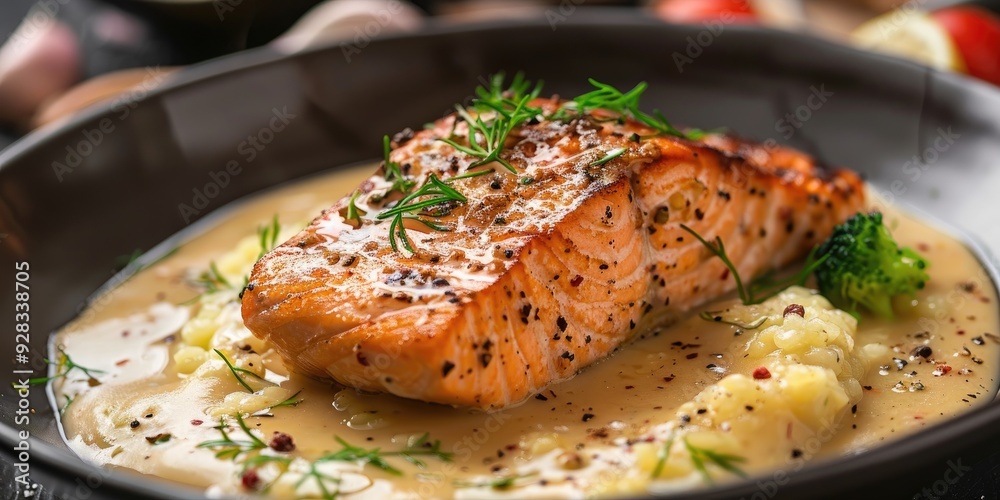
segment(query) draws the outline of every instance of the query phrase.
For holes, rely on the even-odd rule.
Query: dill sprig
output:
[[[303,402],[303,400],[298,398],[299,394],[301,394],[302,390],[299,390],[291,396],[285,400],[273,405],[269,408],[274,408],[286,406],[289,407],[294,407]]]
[[[390,159],[390,140],[387,135],[383,137],[384,160],[383,165],[384,177],[391,185],[389,192],[398,191],[405,196],[396,205],[376,216],[377,220],[390,220],[389,233],[390,245],[395,252],[402,248],[411,253],[415,252],[413,244],[406,233],[405,220],[415,220],[435,231],[449,231],[448,227],[429,220],[426,216],[439,217],[449,212],[448,208],[435,214],[418,213],[427,208],[452,202],[466,203],[466,197],[447,185],[455,181],[486,175],[495,171],[490,168],[474,170],[478,167],[496,162],[512,173],[517,174],[518,170],[502,156],[509,135],[520,125],[542,114],[542,108],[529,106],[530,102],[539,96],[544,84],[540,81],[533,85],[519,71],[505,87],[505,74],[501,72],[491,76],[488,86],[478,86],[470,107],[455,105],[457,116],[452,122],[448,135],[437,139],[464,153],[477,159],[468,166],[466,172],[442,181],[432,173],[417,191],[413,191],[416,182],[407,178],[399,164]],[[648,86],[644,81],[624,94],[613,86],[589,79],[595,89],[579,96],[559,108],[549,119],[565,120],[574,114],[582,115],[595,109],[604,109],[618,114],[617,121],[629,116],[662,134],[668,134],[691,139],[703,136],[705,132],[693,130],[686,133],[674,128],[658,109],[649,114],[639,110],[640,98]],[[598,167],[626,153],[626,148],[614,148],[591,164]],[[359,193],[355,191],[348,203],[346,219],[362,222],[355,202]],[[454,134],[459,120],[467,123],[466,137],[461,142]],[[534,179],[525,177],[519,182],[523,185],[530,184]]]
[[[248,440],[241,440],[233,439],[226,431],[227,425],[224,417],[220,418],[220,422],[219,426],[215,427],[220,433],[222,437],[216,440],[211,440],[202,442],[197,445],[198,448],[208,448],[216,451],[215,458],[236,460],[241,455],[268,448],[267,444],[255,435],[247,425],[240,414],[236,414],[235,418],[239,427],[249,438]]]
[[[258,467],[268,463],[277,463],[286,466],[290,465],[293,459],[292,457],[271,455],[264,455],[260,454],[248,458],[242,462],[241,472],[245,472],[246,470]]]
[[[115,260],[115,264],[114,269],[117,272],[123,270],[134,263],[136,261],[142,256],[143,252],[141,249],[137,248],[130,254],[118,256]]]
[[[753,330],[758,328],[766,322],[768,318],[765,316],[760,317],[750,323],[743,323],[738,321],[727,319],[720,314],[724,311],[704,311],[699,314],[700,318],[707,321],[716,322],[735,326],[744,330]]]
[[[245,380],[241,374],[245,374],[262,381],[266,381],[261,377],[252,371],[237,367],[218,349],[212,349],[224,362],[227,366],[238,383],[251,393],[256,392]]]
[[[758,304],[776,295],[788,287],[795,285],[802,286],[817,267],[823,263],[828,256],[816,258],[817,247],[811,250],[802,269],[794,275],[782,280],[775,280],[765,277],[745,285],[738,271],[726,253],[725,247],[722,238],[717,235],[714,243],[710,243],[694,230],[684,224],[680,224],[681,228],[694,236],[706,248],[723,262],[732,274],[737,287],[738,295],[744,305]]]
[[[389,230],[390,244],[394,251],[399,251],[398,239],[407,251],[414,254],[414,249],[406,231],[404,220],[415,220],[436,231],[449,231],[450,228],[427,219],[420,215],[429,215],[433,217],[440,217],[450,212],[449,208],[439,206],[453,202],[463,202],[468,201],[466,197],[433,174],[430,174],[425,184],[419,189],[407,195],[391,208],[382,212],[375,217],[380,220],[391,219]],[[425,214],[425,210],[433,207],[441,207],[435,212]]]
[[[369,484],[357,490],[346,492],[340,489],[342,478],[329,475],[322,472],[316,466],[324,462],[320,459],[308,463],[308,470],[294,483],[293,487],[296,491],[312,479],[320,492],[320,498],[324,500],[335,500],[343,494],[355,493],[371,486],[371,479],[359,473],[354,474],[365,477],[369,480]],[[293,457],[258,454],[247,459],[243,462],[240,474],[245,474],[248,470],[253,469],[269,464],[277,464],[280,469],[278,475],[269,483],[263,486],[260,491],[265,494],[287,471],[293,460]]]
[[[542,82],[538,82],[530,92],[531,84],[519,72],[513,79],[511,85],[504,89],[503,84],[505,76],[502,72],[491,77],[489,90],[481,86],[476,89],[477,97],[472,102],[472,110],[477,114],[474,118],[463,105],[455,105],[458,116],[468,124],[467,145],[460,144],[450,137],[437,139],[456,149],[479,159],[470,165],[469,169],[495,162],[499,163],[512,173],[518,173],[517,169],[501,156],[509,134],[522,123],[538,115],[542,110],[527,105],[541,92]]]
[[[194,279],[192,284],[203,291],[199,294],[181,304],[187,306],[196,302],[204,296],[228,290],[240,290],[237,298],[242,299],[243,292],[249,283],[249,274],[244,275],[242,282],[238,285],[229,279],[219,270],[216,262],[213,260],[209,262],[209,267]],[[259,245],[257,260],[261,258],[268,252],[278,245],[281,227],[277,214],[274,214],[271,222],[257,228],[257,237]]]
[[[249,392],[254,394],[255,390],[247,383],[245,376],[249,376],[266,384],[273,384],[252,371],[236,366],[217,348],[212,350],[221,358],[228,368],[237,382]],[[281,407],[295,407],[303,401],[297,397],[303,391],[299,390],[291,396],[284,400],[269,407],[271,409]]]
[[[119,256],[116,259],[114,268],[117,273],[131,266],[141,258],[145,254],[142,249],[136,248],[131,254]],[[180,248],[176,246],[149,262],[143,263],[136,268],[130,277],[174,255]]]
[[[651,475],[652,480],[658,478],[662,473],[669,458],[670,451],[675,441],[675,437],[672,431],[670,435],[658,452],[656,465]]]
[[[404,174],[400,165],[396,162],[391,161],[390,156],[391,151],[390,138],[386,134],[383,138],[384,159],[383,164],[384,176],[385,180],[392,184],[388,192],[397,191],[405,194],[411,191],[416,182],[410,179]]]
[[[355,190],[348,202],[347,210],[346,215],[346,220],[356,220],[359,224],[362,222],[361,217],[361,212],[356,205],[356,201],[361,192],[359,190]]]
[[[293,485],[294,490],[298,490],[311,479],[319,490],[319,497],[323,500],[335,500],[342,495],[356,493],[368,488],[372,485],[371,478],[359,473],[347,472],[365,477],[370,483],[356,490],[346,491],[341,490],[342,478],[329,475],[322,472],[317,467],[320,461],[308,462],[308,469]],[[260,489],[260,493],[266,493],[287,471],[293,460],[291,457],[259,454],[244,461],[241,475],[252,469],[268,464],[277,464],[280,469],[277,477]]]
[[[537,98],[543,88],[544,82],[539,80],[533,88],[530,81],[525,78],[523,72],[516,73],[508,87],[504,89],[505,72],[498,72],[490,77],[490,84],[489,89],[478,85],[475,91],[479,99],[472,103],[480,109],[515,108],[520,101],[527,97],[531,99]]]
[[[811,249],[806,259],[802,269],[797,273],[784,279],[774,279],[772,271],[768,273],[751,283],[751,293],[760,294],[764,297],[761,301],[774,295],[793,285],[804,286],[809,277],[824,263],[829,256],[829,254],[816,258],[819,248],[817,245]]]
[[[467,201],[466,197],[433,174],[430,174],[425,184],[419,189],[409,194],[393,207],[380,213],[377,218],[383,220],[397,215],[418,212],[424,209],[450,202],[463,202]],[[446,215],[447,209],[436,212],[436,216]]]
[[[500,490],[504,490],[523,485],[521,480],[536,477],[537,473],[510,475],[482,481],[467,481],[459,480],[453,481],[454,488],[488,488]]]
[[[708,132],[696,129],[685,132],[674,127],[659,110],[653,110],[652,115],[639,110],[640,98],[648,87],[647,82],[641,82],[627,92],[623,92],[611,85],[603,83],[591,78],[589,82],[595,89],[583,94],[566,103],[550,117],[550,119],[563,120],[570,118],[574,113],[580,115],[596,109],[602,109],[614,112],[619,114],[619,118],[630,117],[662,134],[695,140],[705,136]]]
[[[746,478],[747,474],[735,465],[747,461],[744,457],[720,453],[693,445],[685,438],[683,442],[690,456],[692,463],[696,470],[700,473],[707,483],[714,483],[705,463],[710,463],[733,474]]]
[[[96,386],[99,382],[93,374],[101,374],[106,372],[100,370],[86,367],[76,363],[72,359],[65,351],[60,348],[58,361],[54,362],[48,359],[43,360],[48,364],[57,366],[55,375],[51,376],[32,378],[28,379],[28,385],[44,385],[51,381],[68,376],[72,370],[78,370],[87,376],[91,384]],[[74,401],[76,399],[68,394],[64,394],[66,401],[59,409],[60,415],[63,415]],[[16,382],[11,382],[12,387],[18,388]]]
[[[445,462],[450,462],[454,454],[441,450],[441,441],[436,440],[432,443],[428,441],[429,433],[425,433],[401,450],[391,451],[382,451],[378,448],[368,449],[352,445],[338,436],[334,438],[343,448],[337,452],[328,454],[319,458],[316,462],[331,461],[343,461],[360,462],[371,465],[377,468],[394,475],[402,475],[402,471],[386,461],[386,457],[400,457],[420,468],[426,467],[426,463],[417,457],[424,456],[431,456]]]
[[[745,473],[735,465],[746,461],[745,457],[720,453],[691,444],[686,437],[682,441],[694,468],[699,472],[707,483],[714,483],[705,463],[710,463],[741,477],[747,477]],[[658,452],[656,465],[651,474],[651,479],[657,479],[662,474],[670,455],[670,451],[675,441],[675,437],[672,432]]]
[[[44,361],[50,365],[56,365],[56,374],[51,376],[32,378],[28,379],[28,385],[42,385],[54,380],[68,376],[74,370],[78,370],[86,375],[90,379],[96,380],[95,373],[105,373],[104,371],[92,368],[85,367],[74,362],[70,356],[62,349],[58,349],[59,353],[58,361],[52,361],[46,358]],[[17,385],[12,381],[12,386]]]
[[[332,500],[338,498],[342,493],[339,487],[343,479],[327,475],[318,470],[315,463],[310,463],[308,471],[295,483],[294,488],[297,490],[310,478],[314,479],[320,491],[322,500]],[[328,487],[327,482],[332,483],[335,487],[332,492]]]
[[[598,166],[608,162],[620,156],[626,152],[628,148],[620,147],[621,148],[616,148],[609,151],[601,158],[591,163],[592,166]]]
[[[261,258],[268,252],[277,246],[281,228],[277,214],[274,214],[271,224],[258,228],[258,235],[260,246],[260,251],[258,255],[257,260]]]
[[[335,440],[343,447],[339,451],[327,454],[308,462],[308,470],[293,484],[296,490],[312,479],[320,491],[322,499],[334,499],[344,492],[340,490],[341,478],[326,474],[320,471],[317,466],[327,462],[350,462],[373,466],[393,475],[403,475],[402,471],[387,461],[387,457],[399,457],[420,468],[426,467],[426,463],[419,457],[430,456],[449,463],[453,458],[453,454],[442,450],[440,440],[430,441],[428,432],[409,443],[402,449],[390,451],[383,451],[378,448],[368,449],[353,445],[336,435]],[[268,464],[277,464],[281,469],[277,477],[263,488],[265,492],[287,471],[293,460],[291,456],[269,455],[258,453],[269,446],[254,435],[240,416],[236,415],[238,425],[250,440],[233,439],[226,431],[227,427],[224,418],[220,420],[220,425],[216,427],[222,435],[221,439],[202,442],[197,447],[215,449],[217,458],[234,460],[244,455],[250,455],[241,462],[241,475],[249,470]]]
[[[64,395],[66,401],[62,407],[60,407],[59,411],[60,415],[64,415],[67,410],[74,400],[74,398],[68,395]]]
[[[219,270],[214,260],[209,262],[209,269],[200,274],[193,282],[204,290],[203,294],[213,294],[225,289],[234,288],[230,282]]]

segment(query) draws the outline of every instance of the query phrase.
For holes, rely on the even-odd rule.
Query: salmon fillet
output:
[[[730,258],[745,279],[790,264],[828,236],[834,226],[863,208],[863,182],[852,172],[822,168],[806,155],[786,148],[761,146],[728,136],[711,135],[697,141],[662,135],[632,120],[606,120],[606,112],[598,110],[566,122],[533,120],[512,131],[502,156],[519,172],[515,175],[497,164],[492,174],[453,181],[469,201],[448,206],[434,220],[442,231],[411,220],[405,222],[414,253],[391,248],[389,221],[375,218],[395,201],[379,198],[387,183],[383,169],[362,184],[354,201],[362,222],[347,218],[351,195],[326,210],[302,232],[264,256],[254,267],[241,304],[246,325],[255,335],[271,343],[287,362],[301,373],[369,391],[381,391],[430,402],[495,409],[514,404],[598,361],[647,330],[736,288],[725,265],[679,225],[685,224],[707,239],[722,237]],[[476,159],[435,138],[465,135],[466,123],[452,115],[417,133],[397,136],[390,158],[418,182],[433,173],[444,180],[464,173]],[[552,113],[560,103],[538,98],[532,104]],[[620,148],[622,155],[599,162]]]

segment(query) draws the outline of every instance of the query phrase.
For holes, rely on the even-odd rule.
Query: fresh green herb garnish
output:
[[[616,148],[609,151],[601,158],[590,164],[593,166],[602,165],[620,156],[627,151],[627,148]]]
[[[403,172],[401,167],[398,163],[391,161],[390,156],[391,150],[390,139],[388,135],[383,136],[384,161],[383,165],[385,181],[392,183],[389,192],[396,191],[406,194],[414,187],[415,181],[408,179]]]
[[[690,228],[682,224],[682,228],[694,236],[715,255],[719,257],[734,276],[740,298],[745,305],[760,303],[792,285],[803,286],[810,275],[815,274],[821,293],[836,306],[858,317],[859,305],[886,319],[893,316],[891,298],[898,295],[912,295],[924,286],[929,277],[925,270],[928,262],[910,248],[900,248],[883,224],[880,213],[858,213],[842,224],[835,227],[831,236],[821,245],[811,250],[802,269],[796,274],[785,279],[775,280],[765,276],[746,287],[727,255],[721,238],[717,237],[714,244],[707,241]]]
[[[679,226],[692,235],[725,264],[732,274],[737,287],[738,294],[744,305],[758,303],[753,300],[748,291],[744,286],[738,271],[730,260],[726,254],[724,244],[721,237],[717,236],[714,245],[708,242],[699,234],[684,224]]]
[[[285,400],[279,403],[272,405],[271,408],[284,407],[282,406],[295,407],[303,401],[297,398],[302,391],[300,390]]]
[[[404,198],[393,207],[377,215],[377,220],[389,220],[389,233],[390,245],[395,252],[402,248],[414,254],[414,247],[406,232],[405,220],[415,220],[436,231],[449,231],[448,227],[429,221],[427,217],[439,217],[449,212],[447,208],[435,214],[416,214],[426,208],[451,202],[465,203],[467,198],[456,190],[447,187],[447,183],[494,173],[493,168],[473,169],[496,162],[512,173],[518,173],[517,169],[501,156],[507,140],[513,130],[525,122],[539,116],[543,110],[529,105],[542,91],[542,81],[534,85],[520,73],[516,74],[508,86],[504,86],[505,74],[499,73],[491,76],[488,86],[479,86],[470,107],[456,105],[456,117],[447,136],[437,139],[465,154],[477,158],[464,173],[442,181],[431,173],[421,188],[414,192],[415,182],[408,179],[398,164],[390,160],[390,141],[388,135],[383,138],[384,160],[384,178],[393,185],[389,190],[404,193]],[[595,89],[578,97],[564,105],[548,118],[562,120],[600,108],[619,114],[616,119],[622,121],[628,116],[661,133],[690,138],[704,136],[705,132],[695,130],[685,133],[673,127],[658,110],[648,114],[639,110],[639,99],[648,86],[644,81],[625,94],[613,87],[590,79]],[[627,148],[614,148],[591,165],[602,165],[624,154]],[[361,221],[354,203],[357,191],[348,203],[347,218]],[[469,128],[463,141],[455,137],[456,125],[463,120]],[[521,185],[531,184],[535,179],[523,176],[519,181]],[[424,128],[435,128],[431,123]]]
[[[463,202],[467,201],[466,197],[444,182],[438,179],[436,175],[431,174],[424,185],[419,189],[407,195],[391,208],[382,212],[375,217],[380,220],[392,219],[389,229],[390,235],[390,245],[394,251],[399,251],[398,237],[406,250],[413,254],[414,249],[410,240],[406,234],[404,220],[415,220],[436,231],[450,231],[448,227],[433,222],[420,215],[428,215],[434,217],[439,217],[447,214],[451,210],[441,205],[453,202]],[[425,210],[433,207],[440,207],[436,212],[424,214]]]
[[[339,486],[342,481],[340,477],[335,477],[324,474],[316,468],[316,463],[310,463],[309,469],[295,484],[296,491],[312,477],[320,490],[322,500],[332,500],[338,498],[341,494]],[[327,482],[331,483],[336,487],[331,492],[327,485]]]
[[[359,224],[362,222],[361,217],[360,211],[356,205],[356,200],[360,194],[360,190],[355,190],[350,199],[348,204],[346,216],[346,220],[356,220]]]
[[[524,79],[521,73],[517,73],[508,89],[503,89],[504,73],[498,73],[491,78],[489,90],[479,86],[476,90],[478,97],[472,101],[472,110],[476,112],[476,117],[472,116],[464,106],[456,105],[457,114],[468,124],[467,145],[460,144],[450,137],[438,139],[460,151],[480,159],[470,165],[469,169],[495,162],[499,163],[512,173],[517,173],[517,169],[501,157],[508,136],[517,126],[540,113],[540,109],[526,105],[540,93],[542,86],[541,81],[528,93],[531,83]]]
[[[240,374],[245,374],[262,381],[264,381],[264,379],[255,373],[251,371],[235,366],[222,352],[217,349],[212,350],[222,359],[229,369],[238,383],[251,393],[255,392],[254,390],[245,380]]]
[[[281,228],[277,214],[275,214],[270,225],[266,225],[262,227],[258,228],[258,234],[260,245],[260,251],[257,258],[258,260],[277,245]]]
[[[657,457],[658,458],[657,463],[651,475],[652,480],[658,478],[662,473],[669,457],[670,451],[675,441],[675,437],[673,431],[663,446],[659,449]]]
[[[144,255],[143,250],[136,248],[131,254],[119,256],[115,262],[114,268],[115,272],[119,272],[131,266]],[[142,264],[136,267],[133,272],[128,275],[125,280],[129,279],[133,276],[175,254],[179,249],[179,247],[175,247],[164,253],[153,260]]]
[[[257,455],[248,458],[242,462],[242,471],[261,466],[268,463],[277,463],[286,466],[291,464],[292,457],[269,455]]]
[[[724,311],[704,311],[699,314],[700,318],[707,321],[716,322],[735,326],[744,330],[751,330],[756,329],[763,325],[767,320],[768,318],[765,316],[760,317],[750,323],[743,323],[736,321],[727,319],[720,314]]]
[[[74,398],[73,398],[68,395],[64,395],[66,401],[59,411],[61,415],[65,413],[74,400]]]
[[[760,301],[766,300],[787,288],[794,285],[800,286],[804,286],[809,277],[827,260],[827,256],[823,256],[817,257],[819,251],[818,247],[814,247],[807,256],[801,270],[797,273],[786,278],[777,280],[773,278],[773,273],[768,273],[756,280],[751,284],[752,292],[756,294],[762,294],[763,296]]]
[[[237,298],[242,299],[243,293],[249,282],[249,274],[243,276],[242,284],[238,286],[231,281],[219,270],[214,260],[209,262],[209,269],[203,272],[193,280],[193,284],[202,289],[202,293],[180,304],[189,305],[195,303],[204,296],[227,290],[240,290]],[[277,213],[269,224],[258,227],[257,234],[259,245],[258,260],[278,245],[281,229]]]
[[[690,139],[697,139],[705,136],[707,132],[696,129],[692,130],[686,133],[672,126],[659,110],[654,110],[652,115],[639,110],[639,100],[649,85],[645,82],[641,82],[632,89],[624,93],[609,84],[605,84],[593,79],[587,79],[595,89],[576,97],[571,101],[565,104],[549,118],[560,120],[568,119],[573,113],[581,115],[596,109],[602,109],[618,113],[621,118],[630,117],[660,133]]]
[[[208,270],[204,272],[195,279],[195,283],[199,286],[204,289],[204,293],[209,294],[215,293],[224,289],[232,288],[232,285],[218,269],[215,261],[210,261]]]
[[[377,218],[382,220],[402,214],[410,214],[422,211],[427,208],[438,206],[450,202],[463,202],[467,201],[466,197],[433,174],[431,174],[424,185],[416,191],[412,192],[391,208],[379,214]],[[446,215],[450,211],[446,208],[435,213],[436,216]]]
[[[422,468],[426,467],[426,463],[416,457],[423,456],[432,456],[446,462],[451,462],[453,454],[441,450],[441,443],[437,440],[432,443],[428,441],[429,434],[425,433],[412,443],[409,443],[403,450],[382,452],[379,448],[367,449],[351,445],[338,436],[334,438],[344,447],[340,451],[325,455],[316,461],[360,461],[373,466],[394,475],[401,475],[402,471],[389,464],[384,458],[394,456],[401,457],[416,466]]]
[[[43,360],[50,365],[56,365],[56,374],[52,376],[32,378],[28,379],[28,385],[42,385],[54,380],[65,377],[73,370],[79,370],[89,377],[88,378],[96,381],[95,373],[105,373],[104,371],[85,367],[76,363],[60,348],[58,362],[54,362],[48,359]],[[16,386],[16,382],[12,382],[12,386]]]
[[[544,85],[544,81],[538,81],[533,88],[530,81],[525,78],[523,72],[516,73],[506,90],[503,86],[505,78],[505,72],[500,72],[491,76],[489,90],[479,85],[475,91],[479,99],[473,103],[481,110],[503,108],[516,108],[518,103],[526,97],[533,99],[538,97]]]
[[[126,268],[137,260],[143,253],[142,249],[136,248],[131,254],[125,255],[120,256],[116,258],[115,265],[115,272],[120,271]]]
[[[733,474],[743,477],[747,477],[746,473],[739,469],[735,464],[746,462],[746,458],[734,455],[723,454],[707,449],[698,447],[693,445],[685,438],[683,442],[690,455],[690,458],[695,468],[703,477],[707,483],[714,483],[714,482],[706,467],[706,463],[711,463]]]
[[[445,181],[450,183],[458,180],[471,178],[478,177],[484,175],[489,175],[495,172],[491,169],[484,169],[480,170],[468,171],[466,173],[462,174],[449,178]]]
[[[150,444],[155,445],[162,444],[168,442],[172,438],[172,434],[168,433],[161,433],[154,436],[147,437],[145,438]]]
[[[378,448],[368,449],[352,445],[336,435],[335,440],[344,448],[336,452],[329,453],[309,462],[309,470],[303,474],[293,486],[297,490],[310,480],[314,480],[324,499],[333,499],[345,493],[338,488],[343,479],[322,473],[317,466],[326,462],[359,462],[373,466],[394,475],[403,475],[402,471],[388,462],[386,457],[399,457],[420,468],[426,467],[426,463],[419,457],[430,456],[450,463],[454,454],[442,451],[440,440],[430,441],[426,432],[401,449],[393,451],[382,451]],[[285,473],[294,459],[289,456],[264,455],[256,452],[269,448],[266,443],[254,435],[241,416],[236,415],[237,424],[250,439],[233,439],[226,431],[225,419],[220,419],[220,425],[216,427],[222,435],[221,439],[202,442],[197,447],[215,449],[217,458],[235,460],[241,456],[253,454],[242,461],[241,474],[245,474],[248,470],[268,464],[277,464],[281,469],[277,478],[263,488],[265,492]]]
[[[500,477],[494,479],[483,481],[454,481],[452,485],[456,488],[490,488],[500,490],[505,490],[514,487],[519,481],[523,479],[535,477],[536,473],[523,474]]]
[[[744,305],[758,304],[779,293],[790,286],[795,285],[803,286],[812,272],[826,260],[827,256],[816,258],[816,248],[811,251],[802,270],[795,275],[783,280],[776,281],[765,278],[752,283],[746,286],[740,276],[738,271],[727,255],[722,238],[717,236],[714,244],[707,241],[695,231],[684,224],[680,224],[680,227],[692,235],[724,263],[733,276],[739,297]]]
[[[346,492],[340,489],[342,478],[328,475],[321,472],[317,467],[320,461],[316,461],[308,463],[308,469],[293,486],[296,491],[311,479],[319,490],[320,497],[324,500],[336,500],[340,495],[353,493],[357,491]],[[258,454],[244,461],[240,475],[246,474],[248,470],[268,464],[277,464],[280,469],[278,476],[261,488],[260,492],[265,493],[286,473],[293,460],[291,457]]]
[[[389,191],[399,191],[406,196],[391,208],[379,214],[376,218],[380,220],[391,219],[389,227],[390,245],[394,251],[400,251],[400,246],[411,253],[415,252],[412,242],[406,233],[405,220],[414,220],[436,231],[450,231],[449,227],[431,221],[426,217],[440,217],[448,213],[449,209],[445,208],[434,213],[422,213],[425,209],[451,202],[462,203],[467,202],[467,198],[448,184],[460,180],[491,174],[492,169],[472,170],[495,161],[514,173],[516,169],[500,156],[510,132],[524,121],[538,114],[541,110],[526,106],[541,91],[541,82],[529,92],[530,84],[520,73],[515,76],[509,87],[503,89],[504,75],[500,73],[493,76],[489,88],[477,87],[478,98],[473,100],[472,109],[476,114],[474,118],[466,108],[456,105],[457,114],[470,125],[466,146],[453,140],[454,125],[449,137],[439,139],[460,151],[480,159],[471,164],[465,173],[442,181],[434,174],[430,174],[422,186],[414,192],[415,182],[407,178],[398,164],[390,160],[390,141],[388,136],[383,137],[385,179],[393,184]],[[353,197],[349,203],[347,218],[359,220]]]
[[[222,459],[230,459],[235,461],[242,454],[260,450],[267,448],[267,444],[256,436],[246,424],[241,415],[237,414],[235,418],[239,427],[249,438],[249,440],[234,440],[226,431],[227,426],[224,416],[220,421],[219,426],[215,427],[223,437],[217,440],[204,441],[196,446],[200,448],[208,448],[216,451],[215,457]]]
[[[725,470],[742,477],[747,477],[745,473],[735,465],[747,461],[744,457],[720,453],[693,445],[686,438],[682,438],[685,448],[688,452],[693,466],[709,484],[714,482],[706,467],[706,463],[711,463]],[[675,441],[675,437],[672,433],[659,450],[657,463],[651,475],[652,480],[659,478],[663,471],[669,458],[670,451]]]

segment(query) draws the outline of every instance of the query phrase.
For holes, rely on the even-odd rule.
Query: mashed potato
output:
[[[736,329],[741,333],[729,347],[736,360],[723,378],[708,386],[678,408],[672,420],[652,427],[645,435],[622,441],[619,447],[596,451],[599,459],[586,461],[577,481],[590,496],[608,496],[649,491],[664,492],[689,488],[700,483],[721,481],[765,470],[797,469],[835,435],[843,416],[862,398],[861,380],[869,363],[855,346],[857,319],[833,307],[825,298],[806,288],[792,287],[759,305],[734,305],[725,310],[712,312],[716,320],[758,327]],[[545,454],[518,469],[523,476],[536,475],[556,484],[565,473],[557,458],[573,452],[573,448],[544,446]],[[460,499],[495,497],[495,492],[482,488],[460,492]],[[518,490],[519,497],[545,497],[547,491],[533,484]],[[550,445],[551,436],[537,437]]]
[[[760,305],[750,306],[737,305],[717,313],[728,320],[749,323],[767,318],[747,342],[737,344],[745,355],[739,369],[704,389],[690,401],[681,406],[673,420],[653,430],[654,442],[635,444],[636,472],[623,480],[626,489],[644,483],[643,478],[656,478],[654,488],[670,488],[670,482],[686,483],[700,476],[710,480],[759,469],[770,469],[804,460],[817,452],[822,444],[833,436],[843,415],[863,397],[859,381],[864,375],[867,363],[855,349],[856,319],[831,305],[825,298],[808,289],[794,286]],[[752,457],[752,466],[747,467],[748,457]]]

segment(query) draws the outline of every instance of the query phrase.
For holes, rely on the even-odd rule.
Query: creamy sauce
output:
[[[520,406],[492,414],[401,399],[395,396],[363,394],[289,373],[275,353],[239,327],[239,307],[235,302],[222,306],[220,317],[237,326],[216,334],[216,341],[260,353],[266,379],[286,390],[270,405],[301,389],[298,406],[273,408],[245,421],[265,439],[280,431],[293,437],[296,455],[311,459],[343,448],[334,437],[365,448],[398,449],[425,432],[455,457],[450,463],[423,456],[424,470],[395,457],[387,459],[404,474],[396,477],[371,466],[345,469],[341,492],[361,490],[375,498],[389,497],[391,491],[426,497],[494,495],[520,497],[545,478],[549,488],[545,493],[578,496],[574,475],[591,474],[588,493],[614,493],[621,488],[600,488],[600,482],[614,483],[614,455],[629,451],[621,444],[674,417],[676,409],[728,373],[749,373],[755,366],[743,353],[750,332],[693,317],[653,332],[570,380],[555,385]],[[228,372],[201,377],[180,375],[172,356],[181,326],[197,311],[183,303],[198,294],[187,280],[278,213],[283,224],[300,226],[369,176],[370,167],[319,176],[252,198],[175,253],[117,287],[57,335],[57,342],[78,364],[103,371],[91,379],[74,370],[56,387],[58,406],[73,397],[62,418],[66,437],[78,454],[96,463],[153,474],[221,493],[241,493],[240,465],[196,444],[221,437],[215,426],[230,394],[242,391]],[[961,243],[904,214],[888,208],[885,217],[899,243],[919,250],[931,263],[931,282],[914,300],[899,304],[905,313],[894,321],[862,317],[855,348],[870,360],[861,401],[845,415],[837,430],[821,437],[805,455],[827,457],[860,452],[954,416],[994,398],[999,336],[996,295],[986,272]],[[454,479],[471,481],[524,474],[526,463],[546,470],[515,481],[529,485],[528,490],[455,489]],[[319,496],[319,491],[273,488],[276,496]],[[566,450],[578,451],[594,466],[567,463]],[[756,473],[752,457],[746,457],[745,470]],[[233,439],[246,439],[236,427]],[[725,308],[731,301],[703,309]]]

